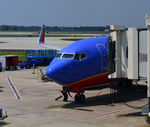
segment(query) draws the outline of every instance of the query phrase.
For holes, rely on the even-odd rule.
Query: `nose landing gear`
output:
[[[74,91],[73,89],[69,89],[65,87],[63,87],[62,91],[61,89],[62,96],[57,97],[55,100],[56,101],[61,98],[63,97],[63,101],[67,102],[68,100],[68,96],[73,97],[70,95],[70,91],[71,92],[77,93],[74,98],[75,102],[78,103],[84,104],[85,102],[85,95],[83,94],[85,90],[83,88],[77,89],[79,88],[74,88]]]
[[[85,102],[85,96],[82,92],[82,94],[79,93],[75,95],[75,102],[84,104]]]
[[[68,95],[66,91],[62,90],[61,91],[61,92],[64,98],[63,101],[67,102],[68,100]]]
[[[68,93],[66,91],[62,90],[61,91],[61,92],[63,96],[60,96],[55,99],[55,101],[56,101],[63,97],[63,101],[67,102],[68,100]]]

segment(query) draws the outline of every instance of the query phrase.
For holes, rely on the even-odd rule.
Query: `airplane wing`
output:
[[[45,25],[43,25],[41,29],[39,41],[39,45],[42,46],[52,49],[61,50],[62,48],[57,47],[49,45],[45,45]]]
[[[48,45],[42,44],[40,45],[51,49],[61,50],[62,48],[57,47]]]

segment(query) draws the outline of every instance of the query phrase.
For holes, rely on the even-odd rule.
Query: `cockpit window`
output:
[[[62,53],[58,53],[56,56],[56,58],[60,58],[62,55]]]
[[[76,60],[80,60],[80,54],[75,54],[74,59]]]
[[[86,58],[86,56],[87,58],[86,53],[75,53],[77,54],[69,53],[58,53],[56,56],[56,58],[71,59],[74,59],[80,61]]]
[[[77,60],[81,61],[81,60],[86,58],[86,53],[77,53],[76,55],[75,53],[74,59]]]
[[[69,59],[73,59],[74,55],[75,54],[70,54],[64,53],[62,57],[63,58]]]
[[[86,58],[86,54],[85,53],[81,53],[81,60],[85,58]]]

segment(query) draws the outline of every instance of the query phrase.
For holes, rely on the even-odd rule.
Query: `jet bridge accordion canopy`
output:
[[[109,78],[122,78],[135,79],[146,78],[147,76],[147,29],[143,29],[133,28],[123,29],[123,27],[117,27],[116,31],[114,25],[110,40],[108,41],[109,45],[108,54],[108,66]],[[122,29],[117,29],[120,28]]]

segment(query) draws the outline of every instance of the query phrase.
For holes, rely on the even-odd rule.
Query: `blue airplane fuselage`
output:
[[[107,70],[107,66],[108,48],[108,40],[109,36],[104,36],[100,37],[97,37],[86,39],[81,40],[73,43],[62,49],[48,67],[46,73],[49,78],[61,85],[68,87],[82,87],[82,88],[96,85],[109,82]]]

